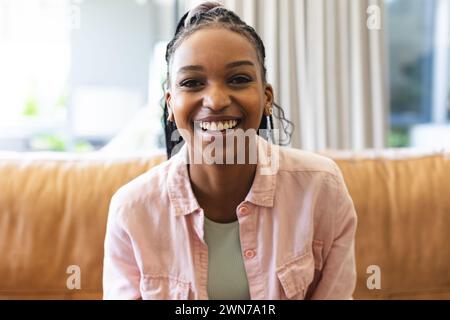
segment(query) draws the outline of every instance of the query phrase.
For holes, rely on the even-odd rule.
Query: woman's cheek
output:
[[[177,127],[179,128],[183,128],[188,129],[189,123],[189,117],[190,111],[191,111],[189,107],[188,100],[182,98],[178,98],[175,103],[174,106],[174,115],[177,123]]]

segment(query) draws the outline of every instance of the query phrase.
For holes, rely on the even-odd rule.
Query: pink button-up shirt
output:
[[[357,220],[353,204],[340,171],[332,160],[309,152],[271,145],[258,136],[259,155],[256,174],[251,188],[245,199],[236,209],[239,224],[241,246],[251,299],[351,299],[356,281],[356,272],[354,256],[354,239]],[[207,299],[208,251],[203,232],[204,214],[192,190],[186,163],[188,151],[184,145],[179,153],[170,159],[140,176],[118,190],[111,200],[105,243],[103,286],[105,299]]]

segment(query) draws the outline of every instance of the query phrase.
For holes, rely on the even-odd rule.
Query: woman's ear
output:
[[[264,114],[265,116],[269,116],[272,115],[272,106],[274,102],[274,92],[272,87],[270,84],[266,84],[265,87],[265,97]]]
[[[165,95],[165,101],[167,106],[168,116],[167,120],[171,122],[174,122],[174,117],[171,105],[171,97],[170,92],[166,92]]]

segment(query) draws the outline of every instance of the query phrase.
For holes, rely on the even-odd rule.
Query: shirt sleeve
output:
[[[131,240],[124,227],[123,218],[124,208],[116,205],[113,197],[110,205],[107,224],[104,247],[103,274],[103,299],[108,300],[116,300],[141,299],[139,287],[140,279],[140,272],[135,257]]]
[[[342,175],[336,164],[337,172],[335,176],[336,188],[336,209],[332,208],[334,219],[334,226],[331,228],[333,236],[331,247],[325,261],[320,280],[314,292],[310,299],[326,299],[341,300],[352,299],[352,295],[356,285],[355,245],[355,235],[357,223],[357,218],[353,202],[349,194]]]

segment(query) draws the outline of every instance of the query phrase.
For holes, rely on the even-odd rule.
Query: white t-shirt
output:
[[[205,216],[204,229],[205,240],[208,246],[208,282],[207,287],[208,295],[210,300],[250,300],[250,296],[248,282],[241,249],[239,233],[239,220],[229,223],[218,223],[211,220]]]

